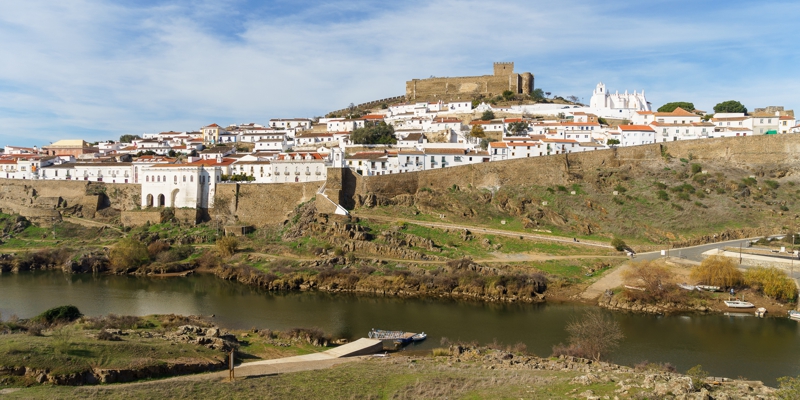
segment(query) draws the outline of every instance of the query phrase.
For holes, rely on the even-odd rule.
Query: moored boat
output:
[[[800,321],[800,312],[794,310],[790,310],[788,313],[788,318],[792,319],[793,320]]]
[[[687,284],[685,283],[680,283],[676,285],[679,287],[679,288],[687,290],[692,291],[696,289],[696,286]]]
[[[724,302],[727,307],[732,308],[753,308],[754,306],[752,303],[744,301],[738,300],[725,300]]]
[[[701,285],[695,285],[695,286],[697,289],[711,292],[717,292],[721,291],[721,288],[719,286]]]
[[[756,310],[755,315],[757,317],[763,318],[767,312],[766,308],[762,307],[760,307]]]
[[[427,338],[427,334],[425,332],[421,332],[423,333],[416,334],[411,337],[411,341],[414,342],[419,342],[424,340]]]

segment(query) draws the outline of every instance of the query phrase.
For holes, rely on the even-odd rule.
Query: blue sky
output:
[[[536,86],[562,96],[575,95],[588,101],[594,86],[601,80],[611,90],[643,90],[655,107],[669,101],[692,101],[699,109],[710,110],[721,100],[740,99],[749,109],[775,104],[795,109],[800,88],[797,22],[800,17],[800,3],[785,1],[503,1],[292,1],[200,0],[115,2],[98,0],[67,0],[60,2],[27,0],[0,2],[0,144],[39,145],[63,138],[110,139],[121,135],[172,130],[194,130],[211,123],[266,123],[270,118],[319,116],[352,103],[404,94],[404,82],[412,78],[490,74],[494,61],[515,61],[516,70],[533,72]]]

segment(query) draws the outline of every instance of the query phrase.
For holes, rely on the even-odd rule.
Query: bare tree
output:
[[[598,361],[604,356],[618,347],[620,342],[625,338],[619,325],[611,316],[599,310],[592,310],[587,312],[579,319],[574,320],[567,325],[566,329],[569,334],[568,340],[570,344],[569,351],[573,355],[592,359]]]
[[[630,284],[636,286],[643,286],[645,290],[657,298],[667,290],[668,286],[672,283],[673,275],[663,263],[655,261],[643,261],[635,263],[631,263],[629,269],[623,272],[623,278]]]

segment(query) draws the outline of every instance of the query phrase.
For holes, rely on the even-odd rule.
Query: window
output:
[[[177,184],[178,182],[178,178],[176,174],[174,177],[174,183]]]
[[[186,178],[185,174],[182,178],[182,181],[185,182],[186,182]]]
[[[149,182],[150,181],[149,176],[146,176],[146,182]]]

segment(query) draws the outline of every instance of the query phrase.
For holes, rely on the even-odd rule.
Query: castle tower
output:
[[[529,72],[525,72],[521,74],[521,82],[522,80],[521,89],[521,93],[525,95],[529,95],[533,92],[534,80],[533,75]]]
[[[514,68],[514,62],[494,62],[494,76],[508,76],[513,74]]]

